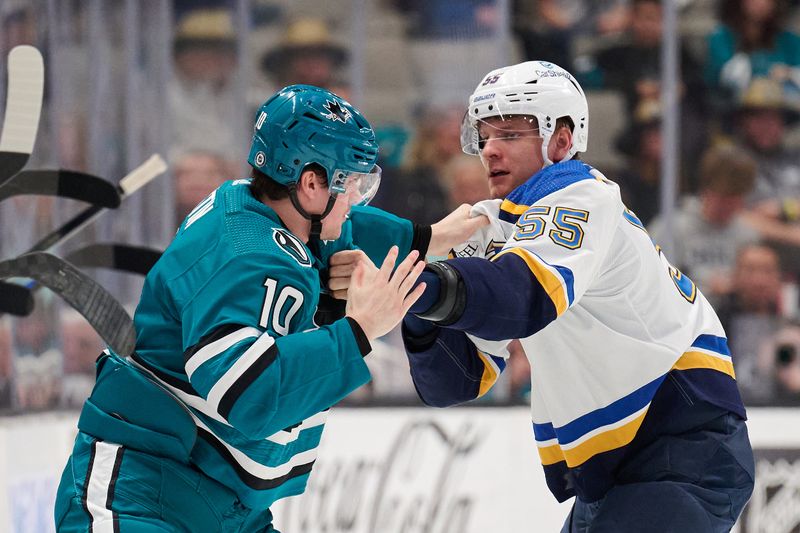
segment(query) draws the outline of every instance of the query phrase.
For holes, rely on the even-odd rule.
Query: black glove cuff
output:
[[[448,326],[458,321],[463,313],[466,301],[466,289],[460,274],[457,270],[445,262],[434,262],[428,264],[425,269],[433,273],[438,277],[440,285],[440,292],[438,301],[427,311],[416,316],[435,323],[440,326]]]
[[[414,224],[413,229],[413,234],[410,251],[418,250],[420,259],[424,260],[429,246],[432,235],[432,229],[430,225],[426,225]]]
[[[416,353],[428,350],[434,343],[438,336],[440,330],[439,327],[432,326],[430,331],[419,336],[412,334],[404,320],[401,324],[401,334],[406,351],[410,353]]]
[[[372,348],[368,338],[358,322],[351,317],[347,316],[345,318],[350,325],[356,339],[357,344],[362,357],[366,357],[372,350]]]

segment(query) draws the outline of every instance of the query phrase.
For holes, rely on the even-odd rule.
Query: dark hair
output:
[[[556,126],[555,131],[562,127],[568,127],[573,134],[574,132],[575,125],[572,119],[568,116],[559,117],[556,121]]]
[[[556,121],[556,127],[554,131],[558,131],[562,127],[567,127],[570,131],[574,133],[575,127],[574,121],[568,116],[559,117]],[[574,160],[581,160],[581,152],[576,152],[571,159]]]
[[[737,47],[740,51],[750,52],[759,48],[769,48],[773,46],[776,38],[781,29],[785,5],[783,0],[774,0],[774,13],[766,20],[757,36],[751,38],[746,35],[744,30],[747,20],[743,7],[744,0],[723,0],[719,6],[719,17],[722,22],[732,28],[737,35],[738,42]]]
[[[289,197],[289,190],[287,186],[280,183],[252,166],[251,174],[252,180],[250,185],[251,191],[254,196],[260,200],[264,197],[275,201],[284,199]],[[308,163],[302,171],[311,170],[319,177],[327,181],[326,172],[322,166],[316,163]]]

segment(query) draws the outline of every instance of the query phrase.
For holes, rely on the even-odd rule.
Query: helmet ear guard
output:
[[[564,69],[552,63],[541,61],[530,61],[494,70],[487,74],[470,97],[469,104],[462,127],[462,148],[467,154],[479,153],[478,122],[487,118],[525,115],[535,117],[539,127],[539,134],[542,138],[542,153],[545,164],[551,164],[547,154],[547,146],[557,126],[557,120],[567,116],[573,123],[573,144],[564,160],[571,159],[576,153],[586,151],[588,142],[588,106],[584,92],[576,80]]]

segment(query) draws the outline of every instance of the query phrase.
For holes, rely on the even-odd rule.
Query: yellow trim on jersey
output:
[[[579,466],[595,455],[622,447],[630,443],[634,438],[647,412],[645,408],[640,415],[623,425],[600,434],[593,437],[572,448],[566,449],[562,448],[568,467],[573,468]]]
[[[722,358],[713,356],[703,352],[695,351],[689,351],[684,353],[672,368],[676,370],[683,370],[703,368],[712,369],[726,374],[735,379],[735,374],[732,362]]]
[[[532,253],[522,248],[512,248],[501,251],[490,260],[495,261],[501,256],[507,253],[512,253],[523,259],[552,301],[556,309],[557,315],[560,316],[568,307],[568,299],[566,289],[560,279]]]
[[[556,463],[565,461],[564,453],[558,444],[554,444],[546,447],[538,447],[538,450],[541,462],[543,466],[548,466]]]
[[[528,210],[530,206],[520,204],[516,204],[506,199],[501,203],[500,210],[515,215],[521,215]]]
[[[491,357],[477,349],[478,355],[481,359],[484,365],[484,368],[477,398],[483,396],[494,384],[497,380],[499,375],[499,370],[491,359]]]

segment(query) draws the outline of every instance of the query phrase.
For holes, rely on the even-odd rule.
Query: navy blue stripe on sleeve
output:
[[[464,312],[458,320],[448,327],[469,333],[488,340],[502,340],[524,338],[542,329],[557,317],[555,305],[523,259],[516,255],[508,253],[491,262],[480,258],[463,258],[447,259],[448,263],[461,274],[466,290],[466,304]]]

